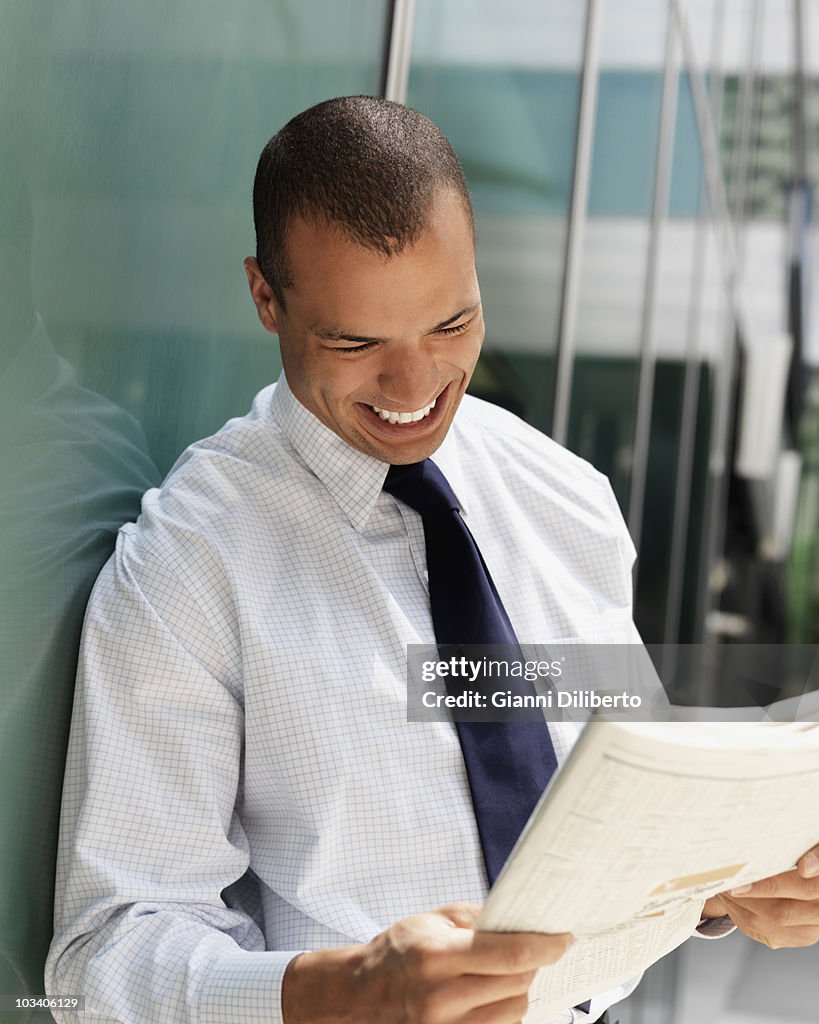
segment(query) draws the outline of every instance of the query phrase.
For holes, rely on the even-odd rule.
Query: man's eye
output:
[[[337,346],[333,348],[334,351],[345,354],[352,354],[364,352],[375,347],[376,342],[367,342],[354,346]],[[468,321],[452,327],[440,328],[436,333],[447,336],[462,334],[469,326],[472,321]]]
[[[458,325],[457,326],[444,328],[439,329],[438,333],[445,335],[456,335],[462,333],[469,325],[470,321]]]
[[[334,350],[341,353],[348,353],[352,354],[366,351],[375,346],[374,343],[369,342],[367,343],[363,343],[354,347],[344,346],[335,347]]]

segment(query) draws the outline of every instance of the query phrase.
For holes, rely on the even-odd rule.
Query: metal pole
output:
[[[731,470],[728,457],[737,355],[737,337],[745,334],[745,317],[737,298],[737,290],[744,254],[742,231],[745,216],[750,143],[755,105],[753,94],[760,56],[762,8],[761,0],[754,0],[749,40],[747,80],[744,84],[744,99],[738,112],[741,120],[740,133],[740,156],[734,163],[733,171],[735,176],[733,196],[737,213],[742,219],[732,225],[735,242],[735,258],[732,270],[729,296],[733,318],[727,329],[724,357],[718,376],[716,391],[717,398],[709,454],[709,485],[707,498],[708,533],[703,549],[699,617],[704,623],[713,602],[710,578],[724,547],[727,512],[728,487],[726,480]]]
[[[556,358],[555,391],[551,435],[558,443],[565,445],[567,438],[576,342],[576,324],[583,239],[585,226],[593,145],[593,133],[596,111],[602,12],[602,0],[588,0],[586,18],[574,169],[566,243]]]
[[[385,99],[405,104],[407,95],[415,18],[415,0],[393,0],[388,56],[383,94]]]
[[[702,351],[699,341],[702,321],[707,239],[709,228],[709,207],[705,185],[704,141],[700,138],[700,148],[703,155],[703,170],[700,177],[700,191],[692,269],[691,302],[686,330],[686,364],[683,391],[683,404],[680,425],[680,445],[676,475],[670,563],[663,637],[667,649],[680,642],[680,626],[689,525],[691,517],[690,497],[698,420]],[[715,121],[719,124],[723,81],[716,76],[722,50],[722,32],[724,25],[724,0],[717,0],[712,21],[710,60],[704,73],[709,75],[711,83],[711,102],[716,113]],[[695,76],[702,76],[700,69],[686,65],[689,81]],[[705,80],[700,80],[700,88],[706,90]]]
[[[710,603],[710,580],[721,543],[719,523],[725,490],[723,479],[726,471],[725,458],[735,360],[735,332],[743,317],[737,298],[737,262],[735,238],[722,171],[719,147],[721,112],[712,110],[702,74],[694,74],[690,80],[698,130],[704,157],[705,184],[712,213],[718,252],[718,263],[725,290],[725,305],[720,318],[724,320],[719,333],[725,340],[724,351],[715,371],[714,394],[714,409],[710,431],[708,472],[704,504],[705,522],[699,563],[695,619],[698,630],[702,630]],[[685,8],[681,0],[675,0],[675,13],[677,17],[685,63],[692,68],[698,68]],[[707,705],[710,682],[705,680],[697,701]],[[724,24],[725,8],[721,4],[718,16]]]
[[[628,512],[628,525],[634,543],[639,552],[647,470],[656,361],[656,331],[655,327],[656,299],[662,226],[668,210],[678,91],[676,23],[669,6],[666,40],[659,135],[657,148],[653,205],[647,259],[644,296],[641,323],[641,360],[639,377],[632,468]]]
[[[752,134],[757,107],[756,98],[756,82],[760,58],[762,35],[763,0],[753,0],[751,28],[749,36],[748,74],[743,78],[738,103],[739,133],[733,156],[731,174],[733,213],[737,245],[738,272],[741,277],[744,255],[744,228],[747,217],[748,197],[752,167],[750,165]]]
[[[807,117],[806,100],[808,84],[807,77],[807,43],[809,30],[803,0],[794,0],[794,34],[795,62],[794,131],[795,155],[795,176],[798,180],[806,181],[808,176]]]
[[[729,294],[732,307],[736,308],[735,288],[736,284],[736,263],[735,246],[720,158],[718,125],[715,120],[702,74],[694,74],[690,78],[694,108],[700,142],[703,149],[705,181],[710,207],[716,224],[721,267],[726,288]],[[683,0],[673,0],[673,8],[677,21],[684,62],[690,68],[697,68],[696,58]]]

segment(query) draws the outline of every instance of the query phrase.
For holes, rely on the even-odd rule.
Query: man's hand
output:
[[[727,914],[740,930],[755,940],[772,948],[799,947],[809,946],[819,941],[819,845],[801,857],[794,869],[757,882],[751,886],[728,891],[706,901],[703,910],[703,917],[717,917]]]
[[[528,1004],[528,991],[538,967],[557,961],[574,941],[567,935],[475,932],[474,928],[481,907],[461,902],[401,920],[365,945],[301,954],[290,963],[284,978],[282,1004],[285,1024],[368,1021],[380,1024],[443,1024],[468,1020],[472,1024],[514,1024],[525,1015]]]

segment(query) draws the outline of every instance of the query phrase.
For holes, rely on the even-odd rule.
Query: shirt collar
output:
[[[351,446],[324,424],[297,399],[290,389],[283,371],[274,390],[271,408],[273,415],[306,465],[323,484],[358,533],[363,530],[381,492],[388,468],[387,464]]]
[[[389,465],[353,447],[323,423],[298,400],[289,387],[283,371],[276,385],[271,404],[272,414],[306,465],[323,484],[358,533],[363,530],[382,491]],[[465,490],[453,424],[444,441],[432,458],[447,478],[464,512],[463,495]]]
[[[459,414],[457,413],[443,442],[431,457],[431,461],[436,464],[446,478],[459,504],[461,513],[468,517],[468,507],[466,497],[467,489],[460,454],[458,440],[460,431]]]

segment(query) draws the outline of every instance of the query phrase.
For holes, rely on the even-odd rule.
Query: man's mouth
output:
[[[449,398],[452,387],[451,381],[430,403],[414,411],[400,411],[366,403],[358,403],[359,414],[362,418],[362,424],[382,442],[406,443],[413,439],[435,434],[446,417],[451,405]]]
[[[419,422],[427,417],[435,407],[437,398],[432,403],[418,410],[411,412],[399,412],[387,410],[374,406],[370,406],[373,412],[377,414],[384,421],[394,425],[399,424],[406,424]]]

